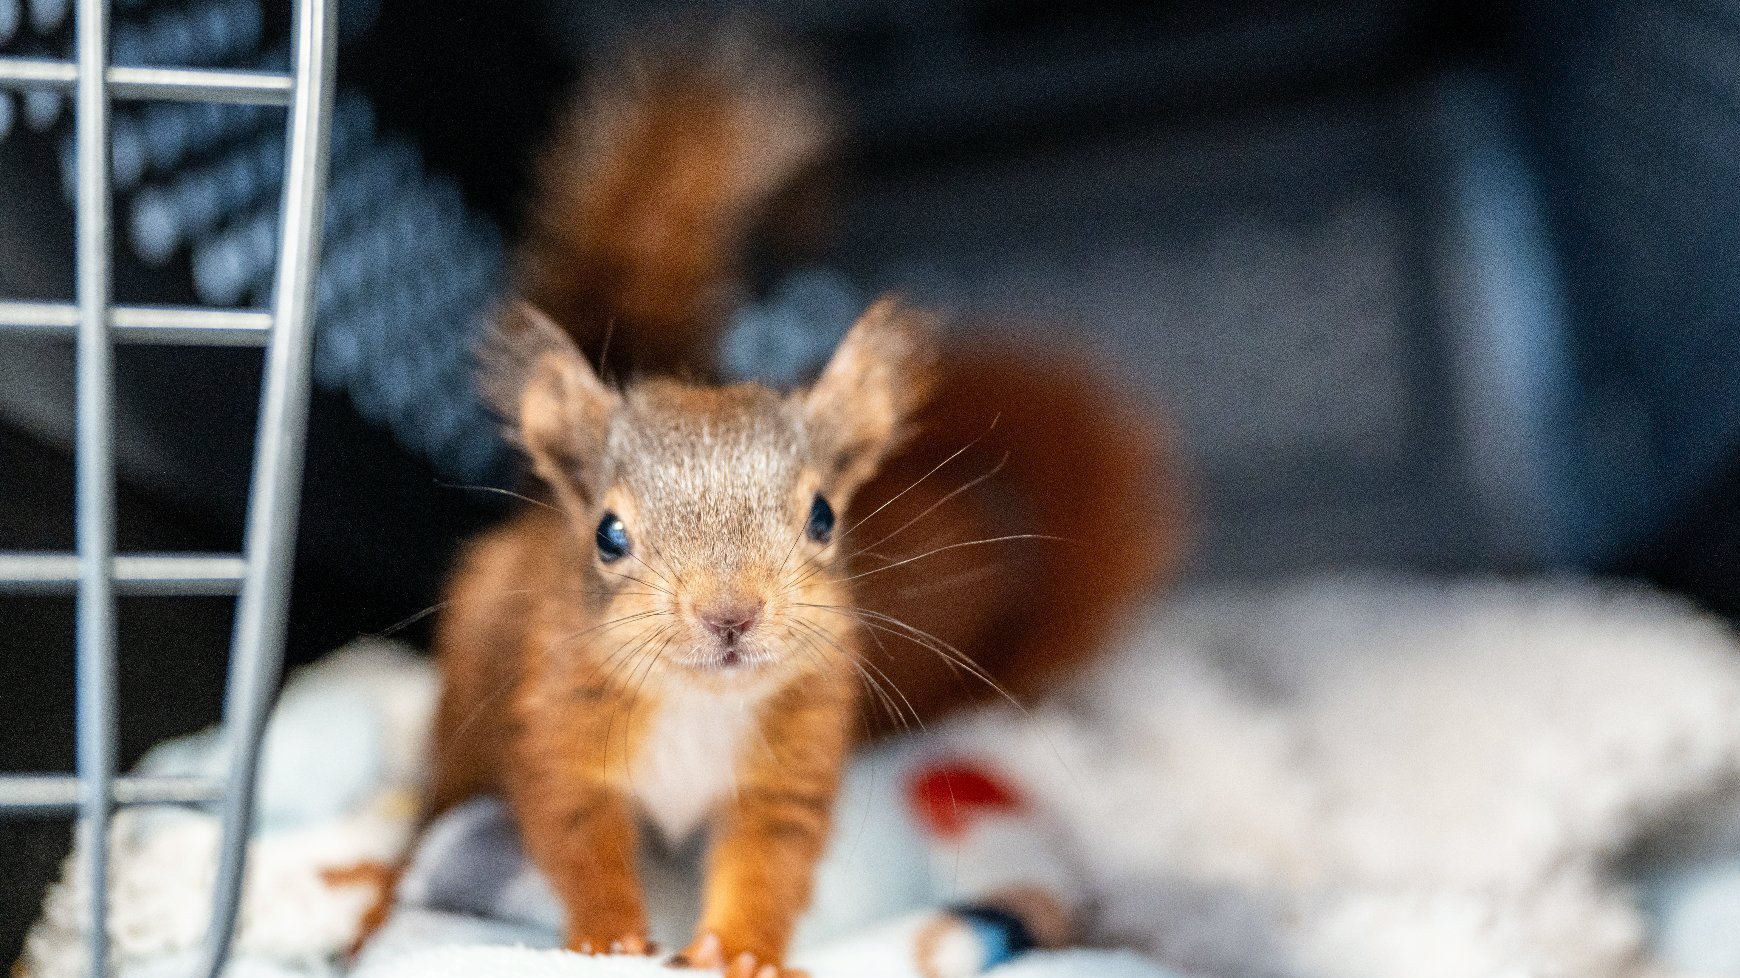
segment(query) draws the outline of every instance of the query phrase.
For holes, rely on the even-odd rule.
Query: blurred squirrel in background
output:
[[[885,299],[862,316],[812,386],[784,395],[759,384],[714,385],[718,339],[742,287],[752,234],[791,212],[793,189],[827,162],[832,125],[816,87],[767,49],[729,40],[685,52],[642,53],[599,76],[545,155],[531,229],[483,366],[486,388],[528,455],[546,498],[470,544],[455,574],[434,642],[445,684],[436,720],[432,817],[481,791],[507,798],[531,854],[568,910],[568,947],[587,952],[650,952],[634,857],[641,818],[678,842],[705,824],[712,830],[701,925],[677,962],[725,969],[732,978],[777,978],[795,922],[806,907],[844,757],[854,739],[930,719],[988,696],[1029,697],[1099,648],[1127,605],[1172,567],[1179,518],[1152,429],[1121,407],[1105,383],[1065,356],[1028,349],[995,353],[961,344],[935,356],[932,318]]]

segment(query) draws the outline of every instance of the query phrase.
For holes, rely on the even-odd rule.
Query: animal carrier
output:
[[[71,553],[0,552],[0,589],[77,593],[77,772],[63,776],[0,776],[0,816],[77,815],[89,858],[90,975],[107,974],[107,834],[115,806],[146,804],[218,804],[224,816],[224,840],[202,973],[215,976],[223,965],[238,903],[259,741],[279,671],[311,370],[310,313],[321,234],[335,23],[333,0],[297,0],[288,72],[163,67],[114,62],[108,0],[79,0],[74,14],[75,58],[66,60],[0,58],[0,87],[38,96],[71,90],[75,115],[76,297],[72,303],[0,303],[0,329],[44,332],[73,340],[77,358],[76,551]],[[276,269],[270,306],[260,311],[130,306],[112,304],[114,100],[286,108],[283,189],[276,222]],[[113,351],[116,343],[263,346],[264,375],[244,543],[241,554],[115,553]],[[229,778],[214,783],[190,779],[133,779],[116,777],[116,594],[156,595],[235,594],[238,601],[225,706],[225,730],[231,746]],[[54,4],[32,4],[32,15],[52,18]]]

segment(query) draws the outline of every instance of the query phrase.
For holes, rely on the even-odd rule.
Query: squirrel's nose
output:
[[[713,607],[700,612],[699,617],[703,627],[729,645],[734,643],[754,626],[762,610],[762,602],[740,603]]]

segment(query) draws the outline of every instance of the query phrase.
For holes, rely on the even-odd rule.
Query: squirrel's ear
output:
[[[537,474],[568,502],[582,502],[592,497],[611,422],[621,397],[601,380],[564,331],[547,316],[525,301],[512,301],[497,313],[482,351],[482,388],[491,405],[503,416],[531,460]]]
[[[933,382],[937,320],[934,315],[906,307],[897,300],[885,297],[874,304],[852,327],[802,402],[807,427],[824,468],[823,476],[834,493],[845,496],[871,477],[885,457],[897,446],[911,417],[927,401]]]

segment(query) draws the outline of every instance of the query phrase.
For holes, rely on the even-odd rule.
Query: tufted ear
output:
[[[912,416],[927,400],[934,381],[935,335],[939,326],[934,315],[906,307],[894,298],[884,298],[875,303],[852,327],[811,389],[802,397],[805,420],[827,490],[844,499],[875,472],[885,457],[898,445]]]
[[[504,418],[532,462],[536,473],[568,504],[587,504],[602,490],[602,463],[612,419],[622,400],[616,391],[604,384],[567,335],[555,322],[527,302],[513,301],[498,312],[481,353],[482,366],[481,385],[487,399]]]

